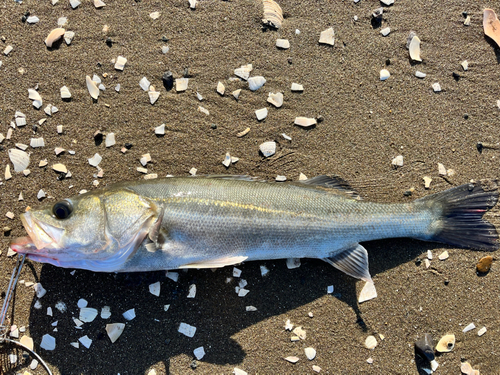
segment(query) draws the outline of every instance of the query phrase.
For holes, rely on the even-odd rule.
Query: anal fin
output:
[[[232,257],[226,257],[193,263],[186,264],[179,267],[177,267],[181,269],[188,268],[196,269],[211,268],[221,268],[229,265],[233,265],[241,263],[247,259],[247,256],[236,256]]]
[[[368,261],[368,254],[365,248],[361,244],[357,244],[347,249],[332,257],[322,259],[336,268],[353,277],[369,282],[373,282],[369,272]]]

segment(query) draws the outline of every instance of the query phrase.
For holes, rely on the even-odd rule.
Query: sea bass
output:
[[[371,282],[367,252],[360,242],[386,238],[407,237],[428,241],[437,241],[461,247],[489,250],[498,249],[498,235],[494,226],[483,218],[484,214],[498,202],[498,193],[495,183],[469,183],[404,204],[382,204],[360,200],[342,179],[321,176],[300,182],[281,183],[256,181],[246,177],[230,176],[171,178],[121,183],[29,210],[20,217],[29,236],[14,240],[10,248],[32,260],[62,267],[84,269],[100,272],[127,272],[165,270],[183,268],[216,268],[248,261],[287,258],[321,258],[351,276]]]

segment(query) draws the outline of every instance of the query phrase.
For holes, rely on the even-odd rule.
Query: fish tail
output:
[[[432,210],[440,209],[440,216],[432,225],[435,230],[428,240],[446,243],[454,246],[492,251],[499,249],[499,236],[495,226],[483,218],[483,215],[497,204],[499,197],[498,187],[495,182],[485,182],[479,183],[472,183],[463,185],[435,194],[417,200],[416,203],[422,203]]]

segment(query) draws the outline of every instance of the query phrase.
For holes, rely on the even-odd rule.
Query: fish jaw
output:
[[[21,220],[24,227],[35,248],[39,251],[43,249],[60,249],[60,242],[65,229],[60,228],[41,222],[31,215],[30,211],[28,211],[21,215]]]

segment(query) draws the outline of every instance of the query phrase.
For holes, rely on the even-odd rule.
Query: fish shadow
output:
[[[165,272],[109,274],[79,270],[75,271],[44,265],[39,280],[48,293],[40,300],[42,308],[34,308],[36,297],[32,303],[29,322],[30,334],[35,343],[35,351],[48,363],[62,374],[92,374],[96,373],[145,374],[151,366],[163,362],[165,373],[169,373],[170,359],[180,355],[187,355],[186,373],[196,366],[202,371],[203,362],[221,365],[236,365],[242,362],[246,354],[240,344],[232,338],[234,334],[271,317],[283,314],[325,296],[327,285],[335,285],[334,296],[354,311],[356,319],[352,321],[353,327],[363,331],[368,331],[357,301],[356,280],[340,272],[321,260],[302,259],[300,268],[288,270],[284,260],[248,262],[237,267],[243,271],[240,278],[233,277],[233,267],[211,270],[180,270],[178,283],[168,279]],[[407,262],[433,248],[433,244],[407,239],[393,239],[363,243],[369,252],[371,273],[376,278],[378,274]],[[79,318],[78,301],[81,297],[88,301],[88,307],[96,308],[100,313],[102,306],[110,306],[111,318],[103,319],[98,315],[94,321],[83,324],[82,329],[75,328],[74,318]],[[110,323],[125,323],[124,333],[112,344],[104,328]],[[56,349],[52,351],[41,349],[39,345],[45,333],[56,338]],[[197,327],[194,337],[188,338],[177,331],[181,322]],[[250,293],[242,298],[234,291],[241,279],[246,279]],[[86,335],[93,340],[89,350],[80,343],[79,349],[70,345]],[[200,361],[195,361],[193,350],[203,345],[207,355]],[[148,285],[160,281],[161,292],[159,297],[151,295]],[[125,311],[135,308],[136,318],[128,322],[122,315]],[[197,285],[196,298],[186,298],[191,284]],[[64,302],[68,310],[61,312],[55,307],[58,302]],[[260,265],[266,266],[270,271],[266,277],[261,275]],[[247,312],[245,306],[256,306],[258,311]],[[53,316],[47,315],[47,306],[52,308]],[[164,305],[170,305],[167,312]]]

